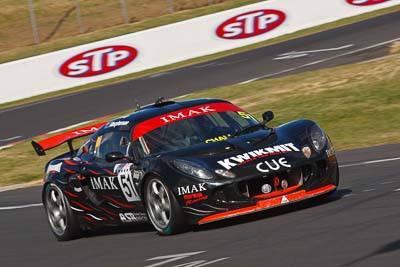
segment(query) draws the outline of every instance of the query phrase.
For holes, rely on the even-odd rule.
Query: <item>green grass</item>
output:
[[[115,78],[88,84],[81,86],[58,91],[40,95],[30,98],[4,103],[0,104],[0,109],[4,109],[16,106],[43,100],[50,98],[86,90],[93,89],[98,87],[116,83],[141,77],[182,67],[204,62],[211,60],[238,53],[277,43],[283,42],[288,40],[293,39],[334,28],[389,13],[400,11],[400,5],[376,11],[345,19],[304,30],[265,41],[255,44],[227,51],[201,57],[165,66],[152,69]]]
[[[65,17],[57,33],[50,39],[37,45],[33,45],[32,33],[26,1],[3,0],[0,12],[0,63],[2,63],[71,47],[152,28],[201,16],[258,2],[260,0],[215,0],[215,4],[208,6],[208,0],[194,0],[188,1],[174,0],[176,13],[168,14],[167,0],[141,0],[127,1],[130,24],[124,24],[121,10],[120,1],[94,0],[80,1],[85,33],[79,34],[75,10],[68,14],[68,10],[74,9],[73,1],[46,0],[34,1],[34,7],[38,23],[41,40],[46,39],[66,14],[70,16]],[[18,27],[18,35],[14,32]]]
[[[400,142],[400,54],[398,49],[395,55],[362,63],[309,72],[278,78],[264,80],[242,85],[237,85],[211,89],[192,94],[189,98],[208,97],[214,97],[227,99],[242,107],[259,118],[262,112],[266,110],[274,110],[276,117],[271,124],[277,125],[300,118],[305,118],[314,120],[322,126],[330,136],[337,150]],[[66,145],[49,151],[46,157],[37,157],[30,145],[30,141],[25,141],[11,148],[0,151],[0,186],[37,180],[42,178],[44,164],[51,158],[67,150]],[[79,140],[76,144],[84,140]]]

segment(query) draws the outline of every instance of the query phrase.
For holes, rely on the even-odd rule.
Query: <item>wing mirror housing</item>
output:
[[[118,151],[114,151],[116,152],[111,152],[107,154],[106,153],[106,158],[105,158],[107,162],[113,162],[121,160],[125,158],[125,155],[122,153]]]
[[[273,120],[274,116],[274,113],[271,111],[267,111],[262,114],[263,122],[265,124],[272,120]]]
[[[117,161],[121,160],[126,159],[133,163],[134,165],[138,165],[139,163],[136,159],[135,157],[131,156],[127,156],[122,153],[118,151],[114,152],[111,152],[106,155],[106,161],[111,163]]]

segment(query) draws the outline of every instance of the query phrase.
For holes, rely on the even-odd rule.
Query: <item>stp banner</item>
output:
[[[42,55],[7,63],[0,64],[0,79],[3,85],[0,94],[0,103],[26,98],[37,95],[91,83],[141,71],[235,48],[244,46],[340,19],[400,4],[400,0],[270,0],[257,3],[160,27],[87,44]]]

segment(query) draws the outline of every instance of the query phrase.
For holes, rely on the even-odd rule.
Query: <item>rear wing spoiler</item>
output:
[[[97,124],[84,127],[67,132],[56,135],[38,142],[32,141],[31,143],[34,149],[38,156],[42,156],[46,154],[45,151],[56,147],[66,142],[68,143],[71,152],[72,154],[74,150],[72,146],[72,140],[85,136],[89,135],[95,132],[108,122],[102,122]]]

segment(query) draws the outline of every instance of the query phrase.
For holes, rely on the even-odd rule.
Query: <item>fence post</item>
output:
[[[122,9],[123,16],[124,20],[124,23],[127,24],[129,23],[129,18],[128,11],[127,7],[126,2],[125,0],[120,0],[121,5]]]
[[[168,8],[168,9],[170,13],[174,13],[174,9],[173,0],[167,0]]]
[[[76,15],[79,27],[79,32],[82,34],[84,31],[83,23],[81,15],[80,5],[79,0],[74,0],[76,11]]]
[[[30,16],[31,23],[33,36],[34,43],[37,44],[40,42],[40,38],[38,28],[36,23],[36,19],[34,9],[32,2],[32,0],[26,0],[28,1],[28,5]]]

